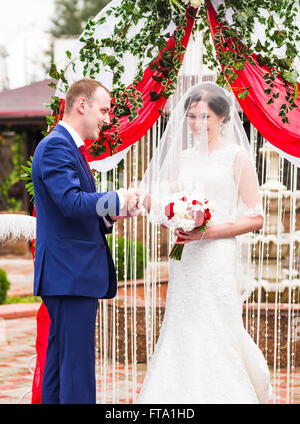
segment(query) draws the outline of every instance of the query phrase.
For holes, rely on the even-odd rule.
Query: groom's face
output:
[[[94,140],[98,139],[100,130],[104,125],[108,125],[110,121],[109,113],[111,106],[111,100],[110,96],[106,90],[100,87],[95,90],[93,98],[91,104],[86,103],[85,108],[83,124],[84,124],[84,131],[86,139]]]

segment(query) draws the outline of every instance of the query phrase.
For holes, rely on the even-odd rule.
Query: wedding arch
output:
[[[63,115],[65,93],[72,82],[85,76],[98,79],[112,91],[112,124],[102,131],[97,141],[85,140],[98,190],[102,191],[137,185],[139,179],[145,171],[176,101],[187,88],[203,79],[213,80],[233,91],[248,129],[250,143],[257,161],[266,217],[264,229],[258,234],[253,234],[251,249],[256,278],[256,289],[244,305],[244,320],[249,333],[262,348],[266,357],[271,356],[274,376],[274,402],[279,401],[279,383],[281,370],[286,368],[287,380],[286,402],[293,402],[293,376],[299,360],[296,354],[299,302],[299,265],[297,261],[300,239],[297,229],[297,209],[300,205],[299,186],[297,170],[300,165],[300,135],[299,82],[300,64],[297,55],[300,45],[299,17],[300,9],[298,2],[262,0],[253,2],[229,0],[137,0],[112,0],[87,26],[72,50],[66,53],[65,69],[51,68],[50,76],[57,80],[56,92],[50,104],[53,114],[47,118],[50,132]],[[102,403],[129,403],[135,400],[160,330],[163,317],[167,277],[166,258],[174,236],[148,222],[146,215],[116,224],[110,242],[117,270],[120,273],[120,261],[124,263],[118,294],[114,300],[100,301],[96,328],[98,395]],[[40,393],[46,354],[49,318],[43,303],[37,315],[37,358],[33,384],[32,403],[41,403]],[[143,264],[142,278],[137,274],[138,261]],[[145,246],[139,251],[139,241]],[[31,251],[34,257],[34,239]]]

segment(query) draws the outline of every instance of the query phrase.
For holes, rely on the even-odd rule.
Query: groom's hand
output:
[[[138,189],[136,192],[138,199],[138,207],[140,208],[143,206],[147,211],[149,214],[151,207],[151,198],[150,193],[144,190]]]
[[[111,219],[116,220],[126,219],[127,218],[139,215],[141,208],[140,196],[139,195],[138,190],[134,189],[130,189],[126,190],[122,189],[122,194],[124,197],[125,202],[123,206],[120,210],[120,212],[118,216],[112,216]]]

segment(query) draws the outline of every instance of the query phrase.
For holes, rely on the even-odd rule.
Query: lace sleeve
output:
[[[148,218],[151,223],[155,225],[162,225],[168,226],[168,220],[165,214],[163,213],[159,214],[155,214],[150,211]]]
[[[250,208],[246,206],[243,202],[240,208],[240,214],[243,215],[250,217],[253,217],[260,216],[264,217],[264,213],[263,208],[261,203],[258,203],[254,208]]]
[[[258,180],[254,164],[249,153],[243,149],[238,151],[235,157],[234,164],[234,174],[235,178],[238,188],[238,215],[244,215],[249,217],[264,216],[264,214],[260,196]]]

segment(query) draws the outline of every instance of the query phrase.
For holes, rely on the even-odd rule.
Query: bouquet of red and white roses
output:
[[[208,200],[205,196],[196,194],[175,193],[172,197],[170,202],[165,207],[165,214],[168,220],[168,226],[172,228],[180,228],[187,232],[191,231],[195,228],[198,228],[200,232],[205,233],[207,225],[211,219],[211,212],[212,210]],[[176,260],[180,260],[181,258],[184,245],[176,243],[184,240],[178,237],[170,253],[169,257]]]

